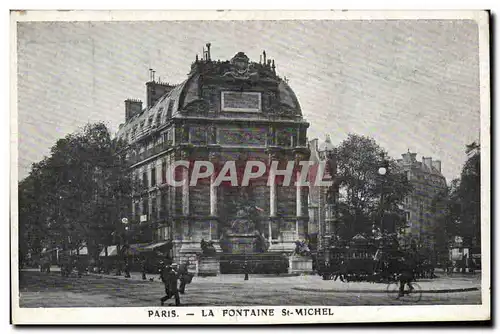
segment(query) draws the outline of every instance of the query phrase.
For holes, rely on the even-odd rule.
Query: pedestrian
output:
[[[178,272],[180,284],[179,289],[179,293],[184,295],[185,291],[185,285],[191,283],[192,278],[192,274],[188,273],[189,260],[184,263],[181,263],[179,266]]]
[[[129,262],[127,257],[125,257],[124,262],[124,266],[125,278],[129,278],[131,277],[130,273],[130,269]]]
[[[175,297],[175,305],[178,306],[180,305],[180,299],[179,292],[177,286],[177,274],[174,270],[172,266],[168,265],[162,269],[161,274],[161,278],[163,282],[165,287],[165,291],[166,295],[160,299],[161,303],[161,306],[164,306],[165,301],[171,298],[171,297]]]
[[[142,256],[141,264],[142,280],[146,280],[147,279],[146,274],[146,257],[144,256]]]
[[[85,270],[85,266],[82,259],[78,258],[76,260],[76,264],[77,274],[79,278],[81,278]]]
[[[245,259],[244,265],[243,263],[244,279],[245,281],[249,280],[249,265]]]
[[[115,264],[116,262],[116,272],[115,276],[121,276],[122,270],[122,262],[119,257],[118,259],[117,257]]]
[[[468,258],[467,254],[464,254],[462,261],[462,273],[466,273],[467,271]]]
[[[404,290],[406,284],[411,290],[411,282],[414,278],[414,266],[412,262],[412,260],[410,256],[402,256],[399,262],[399,278],[400,284],[398,298],[404,296]]]
[[[340,279],[341,282],[344,282],[345,271],[345,264],[344,259],[341,259],[338,270],[335,275],[334,281],[337,281],[335,280]]]

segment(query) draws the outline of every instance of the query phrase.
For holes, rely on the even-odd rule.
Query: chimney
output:
[[[152,107],[161,97],[171,91],[171,90],[175,87],[166,83],[165,83],[153,81],[150,81],[146,83],[147,93],[147,107],[148,109]]]
[[[210,51],[211,43],[207,43],[206,45],[207,49],[207,61],[211,61],[211,55]]]
[[[411,160],[410,159],[410,153],[408,150],[408,153],[403,153],[402,156],[403,159],[402,160],[405,164],[409,164]]]
[[[439,160],[434,160],[436,161],[432,161],[432,165],[440,174],[441,172],[441,161]]]
[[[422,161],[425,166],[430,169],[432,169],[432,158],[430,157],[422,157]]]
[[[318,150],[318,141],[319,141],[316,137],[314,140],[313,138],[310,142],[311,146],[312,146],[313,150],[317,152]]]
[[[134,115],[139,114],[142,110],[142,101],[135,99],[129,99],[125,100],[125,121],[127,121],[133,117]]]

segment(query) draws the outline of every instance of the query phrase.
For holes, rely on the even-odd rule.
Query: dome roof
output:
[[[243,52],[239,52],[229,61],[224,62],[207,60],[197,60],[192,64],[190,72],[186,80],[172,89],[163,96],[149,109],[144,109],[139,113],[131,117],[118,131],[117,136],[130,142],[134,141],[154,128],[166,123],[167,119],[178,117],[179,111],[184,109],[194,102],[203,101],[204,97],[200,95],[201,91],[200,87],[206,78],[215,78],[219,81],[240,82],[247,82],[253,85],[261,81],[267,83],[275,83],[277,87],[278,110],[274,112],[280,116],[302,117],[302,113],[297,97],[286,81],[276,75],[274,62],[265,64],[250,62],[248,58]]]
[[[296,115],[298,115],[302,116],[302,114],[300,106],[297,98],[295,94],[288,84],[284,81],[280,81],[279,85],[278,86],[280,101],[281,104],[286,106],[290,108],[296,112]]]

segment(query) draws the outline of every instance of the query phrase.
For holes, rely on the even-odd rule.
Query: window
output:
[[[149,200],[150,199],[146,198],[143,200],[143,204],[142,213],[144,215],[149,216]]]
[[[161,195],[160,202],[160,208],[161,216],[164,218],[166,218],[167,206],[167,195],[164,191]]]
[[[151,170],[151,185],[152,187],[156,186],[156,169],[154,166]]]
[[[167,113],[167,117],[171,116],[172,114],[174,103],[174,101],[173,100],[169,100]]]
[[[146,172],[143,172],[142,179],[143,183],[143,187],[147,188],[148,186],[148,177]]]
[[[140,222],[140,204],[137,200],[134,204],[134,211],[137,223],[139,220]]]
[[[151,218],[153,219],[157,217],[157,200],[154,196],[151,200],[152,201]]]
[[[406,221],[409,222],[411,217],[409,210],[408,212],[405,212],[406,217]]]
[[[205,145],[207,142],[207,132],[206,128],[202,127],[191,127],[189,133],[190,143],[197,145]]]
[[[162,162],[161,176],[162,178],[162,184],[166,183],[166,169],[167,165],[165,160],[163,161]]]

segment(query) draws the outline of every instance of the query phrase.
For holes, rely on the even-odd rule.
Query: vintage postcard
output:
[[[12,323],[19,324],[272,324],[490,320],[490,222],[490,116],[489,13],[484,11],[367,12],[327,11],[11,11],[11,233]]]

